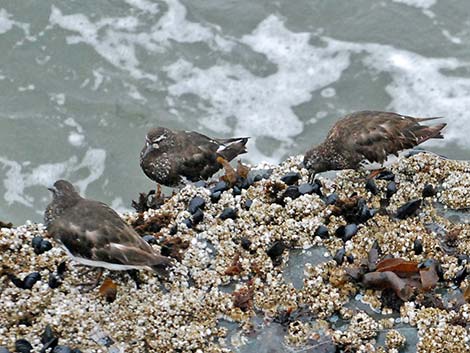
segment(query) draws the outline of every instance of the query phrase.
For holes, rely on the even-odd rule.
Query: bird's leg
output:
[[[308,178],[308,182],[309,184],[313,184],[315,179],[316,174],[314,173],[310,173]]]
[[[140,289],[141,283],[142,283],[139,276],[139,271],[135,269],[130,269],[132,270],[127,270],[127,272],[133,281],[135,282],[137,290],[138,289]]]
[[[222,178],[226,181],[231,185],[235,184],[237,180],[237,175],[235,171],[228,161],[219,155],[216,160],[218,163],[222,165],[225,171],[225,175]]]
[[[386,168],[379,168],[381,169],[372,170],[368,176],[367,175],[367,179],[374,179],[376,177],[382,172],[386,170]]]
[[[91,282],[84,283],[80,283],[76,286],[78,286],[82,287],[82,292],[88,292],[96,288],[101,279],[104,269],[102,268],[97,268],[98,272],[96,279]]]
[[[161,186],[162,185],[158,184],[157,185],[155,196],[156,200],[160,200],[161,198],[162,191],[161,190]]]

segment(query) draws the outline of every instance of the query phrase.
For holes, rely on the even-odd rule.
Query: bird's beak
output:
[[[147,144],[144,152],[142,156],[142,160],[143,159],[153,150],[152,144]]]
[[[54,186],[51,186],[46,188],[54,194],[58,191],[57,190]]]

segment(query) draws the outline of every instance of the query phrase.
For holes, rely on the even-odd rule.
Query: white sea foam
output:
[[[67,38],[68,44],[83,43],[89,45],[112,65],[129,73],[134,80],[123,82],[130,97],[143,102],[148,98],[138,83],[145,79],[156,81],[162,68],[146,67],[140,63],[141,48],[152,55],[159,55],[171,49],[172,42],[188,43],[203,42],[216,51],[229,51],[237,45],[248,46],[252,51],[263,54],[268,62],[276,67],[276,71],[266,76],[258,76],[244,66],[221,59],[214,66],[202,68],[187,58],[181,58],[163,68],[169,79],[167,100],[169,112],[179,117],[185,110],[201,116],[198,123],[204,128],[218,134],[248,135],[255,138],[250,143],[250,158],[254,163],[264,159],[274,162],[292,147],[297,135],[303,131],[304,124],[293,111],[295,107],[310,100],[314,92],[326,99],[336,96],[336,91],[331,85],[341,80],[343,72],[351,66],[351,55],[361,54],[365,70],[388,76],[390,81],[385,88],[391,99],[387,109],[410,115],[445,115],[452,121],[446,132],[446,140],[439,143],[456,142],[464,146],[469,146],[466,136],[470,133],[465,114],[470,108],[469,98],[470,84],[468,79],[445,74],[445,70],[465,69],[468,64],[453,58],[428,58],[415,53],[383,44],[346,42],[324,37],[314,36],[314,42],[310,33],[298,33],[288,30],[280,17],[272,14],[260,22],[253,32],[238,39],[230,36],[224,36],[216,25],[196,23],[187,20],[187,9],[177,0],[166,0],[168,9],[157,6],[147,0],[123,0],[140,14],[133,16],[92,18],[80,13],[64,15],[57,5],[51,8],[50,23],[72,33]],[[263,135],[280,141],[280,147],[270,155],[258,149],[256,139]],[[393,0],[428,11],[437,0]],[[98,90],[107,78],[104,69],[94,69],[91,73],[94,77],[93,89]],[[307,123],[311,124],[331,114],[324,111],[314,111]],[[459,44],[458,40],[448,34],[448,38],[455,44]],[[196,101],[186,99],[187,95],[197,97]]]
[[[391,0],[394,2],[398,3],[402,3],[406,5],[418,8],[424,9],[428,9],[436,4],[437,0]]]
[[[170,40],[183,43],[206,42],[214,48],[223,48],[227,50],[231,49],[232,43],[226,40],[217,34],[217,27],[210,28],[186,20],[186,8],[176,0],[167,0],[168,8],[164,15],[156,19],[156,23],[148,31],[142,32],[135,31],[140,23],[139,17],[128,16],[122,17],[104,17],[94,22],[83,14],[64,15],[58,7],[52,5],[49,20],[52,26],[58,26],[76,34],[67,37],[67,44],[73,44],[84,43],[90,45],[100,55],[114,66],[127,71],[136,79],[148,79],[156,82],[158,75],[154,72],[147,72],[141,68],[135,51],[139,46],[149,52],[160,53],[169,45]],[[150,14],[155,14],[158,9],[149,2],[144,0],[126,0],[128,4]]]
[[[3,185],[5,189],[4,200],[10,205],[16,202],[28,207],[32,207],[35,201],[33,197],[29,194],[27,189],[31,187],[41,185],[46,187],[52,184],[56,179],[64,179],[71,180],[79,189],[82,194],[85,194],[88,185],[99,178],[103,174],[106,156],[106,152],[102,149],[97,149],[89,148],[80,162],[76,156],[71,156],[68,160],[61,162],[36,165],[29,163],[19,163],[0,156],[0,163],[6,171]],[[76,179],[77,172],[84,169],[88,171],[88,175],[81,179]]]
[[[29,24],[13,20],[12,17],[14,17],[4,9],[0,7],[0,34],[6,33],[11,30],[15,27],[22,29],[25,35],[24,39],[22,39],[15,44],[18,45],[22,45],[25,39],[29,41],[35,41],[36,39],[35,37],[30,35],[30,26]]]
[[[126,3],[133,7],[143,11],[154,15],[159,13],[159,8],[158,4],[150,1],[144,0],[125,0]]]
[[[15,23],[15,21],[11,20],[11,15],[4,9],[0,9],[0,34],[5,33],[12,29]]]
[[[286,29],[282,21],[275,16],[269,16],[249,35],[243,37],[241,41],[256,51],[265,55],[271,63],[276,64],[277,70],[274,74],[264,77],[256,76],[240,65],[224,64],[214,66],[207,69],[201,69],[182,59],[166,68],[168,76],[176,82],[168,87],[171,95],[180,96],[191,93],[197,95],[210,103],[207,113],[200,121],[206,128],[225,133],[231,132],[225,119],[234,116],[237,122],[233,133],[237,135],[260,136],[269,136],[279,140],[282,144],[272,161],[276,160],[283,152],[288,150],[294,137],[302,132],[303,124],[293,111],[293,107],[311,99],[311,92],[325,87],[339,79],[343,70],[349,66],[349,52],[339,53],[328,45],[321,47],[315,47],[309,44],[310,33],[294,33]],[[252,143],[250,149],[250,159],[257,161],[270,157],[265,155],[254,155]]]

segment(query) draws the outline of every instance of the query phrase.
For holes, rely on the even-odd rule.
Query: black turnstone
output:
[[[148,269],[160,273],[165,273],[165,268],[171,265],[171,259],[157,254],[149,244],[111,208],[103,202],[82,198],[69,181],[58,180],[50,190],[53,194],[53,199],[47,207],[44,218],[48,233],[61,244],[72,259],[83,265],[114,270]]]
[[[440,117],[415,118],[390,112],[370,111],[360,111],[349,115],[338,121],[329,132],[327,138],[319,145],[307,151],[304,158],[304,164],[311,174],[311,179],[318,173],[330,170],[357,169],[361,167],[368,169],[381,169],[398,156],[400,151],[412,148],[432,138],[444,138],[440,131],[447,125],[443,123],[432,126],[420,125],[423,121],[438,119]]]
[[[177,186],[183,183],[184,179],[194,182],[201,180],[206,180],[218,171],[223,167],[222,159],[226,161],[230,161],[240,154],[246,153],[245,146],[248,140],[248,137],[223,139],[211,138],[197,132],[183,131],[175,131],[161,127],[150,129],[146,136],[146,144],[142,150],[140,156],[140,164],[145,174],[151,179],[160,184],[172,187]]]

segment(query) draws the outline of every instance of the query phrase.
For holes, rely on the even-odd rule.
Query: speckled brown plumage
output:
[[[306,152],[304,159],[304,165],[313,174],[329,170],[356,169],[365,161],[371,162],[384,163],[390,155],[397,155],[400,151],[412,148],[432,138],[443,138],[440,131],[447,125],[443,123],[432,126],[421,125],[420,123],[429,120],[438,119],[437,117],[423,118],[416,118],[389,112],[371,111],[361,111],[349,115],[340,120],[333,126],[324,142]]]
[[[145,268],[159,272],[171,264],[171,260],[156,253],[151,246],[136,233],[127,223],[123,221],[117,213],[104,203],[83,198],[79,195],[68,181],[60,180],[54,183],[54,187],[50,189],[53,193],[53,200],[47,207],[45,214],[45,222],[48,233],[61,243],[71,257],[82,264],[114,270],[140,269]]]
[[[145,174],[151,179],[162,185],[171,186],[177,186],[182,183],[183,179],[191,181],[206,180],[222,168],[222,165],[217,161],[217,157],[221,157],[228,161],[233,159],[240,154],[246,153],[245,146],[249,138],[235,138],[223,139],[211,138],[196,132],[182,131],[175,131],[162,127],[158,127],[150,130],[147,134],[146,139],[146,144],[141,152],[140,159],[140,164]]]

